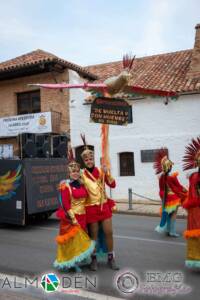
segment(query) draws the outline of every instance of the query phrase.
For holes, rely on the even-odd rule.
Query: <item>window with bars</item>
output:
[[[122,152],[124,153],[119,153],[120,169],[120,176],[135,176],[134,158],[134,153],[132,152]]]
[[[40,91],[35,91],[31,92],[19,93],[17,95],[17,108],[18,114],[22,114],[37,113],[41,111],[40,96]]]

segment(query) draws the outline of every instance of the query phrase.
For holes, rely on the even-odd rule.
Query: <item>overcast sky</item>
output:
[[[0,0],[0,62],[4,61],[37,49],[41,49],[52,53],[62,58],[81,65],[87,65],[119,60],[121,59],[123,54],[127,52],[134,54],[138,57],[193,48],[195,33],[195,25],[200,22],[200,0],[94,0]]]

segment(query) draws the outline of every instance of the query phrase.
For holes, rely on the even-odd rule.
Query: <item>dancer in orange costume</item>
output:
[[[156,174],[161,174],[159,178],[159,194],[162,201],[162,214],[160,224],[154,229],[160,233],[166,232],[169,236],[173,237],[177,237],[180,235],[176,233],[176,227],[175,229],[176,221],[176,217],[178,208],[184,200],[187,194],[186,190],[179,182],[177,177],[178,173],[173,173],[170,175],[172,169],[173,163],[168,157],[168,153],[167,149],[163,148],[158,151],[156,155],[155,160],[154,167],[156,171]]]
[[[183,203],[183,207],[188,210],[187,225],[187,229],[184,233],[184,235],[187,240],[187,258],[184,264],[189,268],[194,268],[200,270],[200,137],[196,138],[198,139],[193,139],[191,143],[186,147],[186,152],[183,160],[184,162],[184,170],[190,170],[188,169],[198,168],[198,170],[190,175],[189,180],[189,191],[187,200]]]
[[[54,263],[54,267],[58,269],[69,269],[74,267],[76,271],[81,271],[79,264],[89,258],[93,252],[95,247],[95,242],[91,240],[86,232],[86,213],[85,209],[86,199],[88,195],[87,191],[83,185],[80,180],[80,166],[74,159],[71,150],[71,154],[69,158],[69,162],[68,166],[70,178],[70,182],[69,185],[65,179],[60,184],[59,188],[60,194],[60,202],[61,206],[57,212],[57,215],[60,220],[60,230],[59,234],[56,239],[58,244],[57,253],[57,258]]]

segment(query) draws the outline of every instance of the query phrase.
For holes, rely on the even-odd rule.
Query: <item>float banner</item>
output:
[[[23,164],[22,160],[8,160],[0,160],[0,223],[6,223],[24,225],[25,221],[25,187],[24,183]]]
[[[28,214],[32,214],[42,212],[55,210],[59,207],[58,192],[58,185],[60,181],[67,178],[67,159],[59,158],[54,158],[50,159],[28,159],[24,160],[24,165],[25,169],[27,206],[28,210]]]

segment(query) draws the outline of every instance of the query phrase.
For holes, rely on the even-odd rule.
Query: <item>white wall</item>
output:
[[[186,95],[180,96],[177,101],[170,100],[168,105],[164,105],[163,98],[148,98],[131,102],[133,111],[133,123],[126,126],[118,126],[110,125],[110,155],[113,175],[116,179],[117,183],[117,187],[112,194],[113,198],[120,199],[128,197],[128,188],[132,188],[134,192],[156,199],[158,199],[158,183],[152,167],[153,163],[141,163],[141,150],[156,149],[164,146],[168,148],[170,157],[175,164],[173,170],[180,173],[179,177],[182,184],[187,185],[186,173],[182,172],[182,159],[185,147],[192,137],[200,136],[200,120],[199,116],[200,108],[200,95]],[[100,142],[100,124],[90,123],[89,120],[91,105],[83,105],[85,99],[88,94],[84,91],[80,89],[70,89],[70,96],[71,101],[70,108],[70,121],[72,146],[76,147],[82,144],[80,137],[80,133],[85,133],[88,144],[95,145],[95,156],[96,164],[99,165],[100,157]],[[118,153],[128,151],[134,152],[135,164],[135,176],[127,177],[119,177],[119,160]],[[70,71],[70,83],[84,82],[75,71]]]

